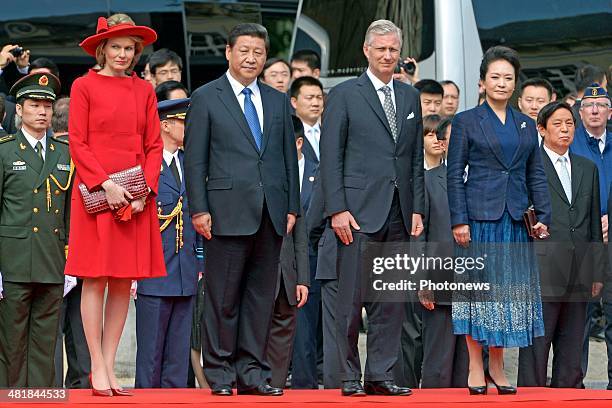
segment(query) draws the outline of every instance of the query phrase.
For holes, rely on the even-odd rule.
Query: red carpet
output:
[[[210,390],[188,389],[166,389],[136,390],[134,397],[112,397],[108,398],[92,397],[88,390],[70,390],[69,403],[0,403],[0,407],[12,406],[21,408],[28,407],[39,407],[46,408],[71,406],[97,408],[106,406],[125,407],[129,405],[141,408],[210,408],[215,407],[228,408],[239,407],[243,408],[252,407],[261,408],[267,406],[305,408],[334,407],[340,408],[345,407],[369,408],[374,406],[411,408],[458,407],[466,408],[477,407],[488,407],[543,408],[547,407],[560,408],[586,407],[591,408],[612,408],[612,391],[538,388],[521,388],[516,396],[497,396],[495,388],[490,388],[488,396],[469,396],[467,389],[438,389],[416,390],[411,397],[383,397],[379,396],[355,397],[342,397],[339,390],[294,390],[289,390],[281,397],[234,396],[230,397],[215,397],[210,394]]]

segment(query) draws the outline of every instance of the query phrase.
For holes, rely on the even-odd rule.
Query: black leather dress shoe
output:
[[[233,392],[230,386],[218,386],[220,387],[213,388],[211,391],[212,395],[223,396],[229,396],[233,395]]]
[[[342,388],[342,392],[341,390],[343,396],[365,396],[366,394],[362,386],[360,381],[345,381],[344,380]]]
[[[243,395],[250,395],[271,396],[282,396],[284,391],[280,388],[273,387],[268,384],[264,384],[252,389],[238,391],[238,394]]]
[[[412,394],[412,389],[405,387],[400,387],[393,383],[394,382],[389,380],[387,381],[369,381],[364,383],[365,392],[369,395],[376,395],[399,396],[407,396]]]

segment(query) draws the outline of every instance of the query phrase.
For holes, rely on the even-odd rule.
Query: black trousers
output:
[[[423,356],[421,388],[458,388],[467,387],[467,382],[469,359],[465,336],[458,336],[453,334],[452,319],[452,310],[450,305],[442,305],[436,304],[434,310],[423,310],[422,315]]]
[[[338,285],[338,280],[322,280],[321,285],[322,326],[323,338],[323,384],[325,389],[333,389],[341,387],[338,349],[336,337],[336,321]],[[351,363],[352,366],[359,366],[359,359],[357,354],[357,360]]]
[[[293,351],[295,337],[297,324],[297,306],[294,306],[289,303],[282,276],[278,295],[275,303],[266,355],[271,373],[271,378],[270,385],[280,388],[285,388],[286,381]]]
[[[545,331],[545,337],[535,338],[532,346],[520,349],[519,356],[518,386],[527,386],[542,387],[546,386],[548,358],[551,344],[553,348],[553,358],[551,387],[562,388],[582,388],[583,373],[581,369],[583,332],[585,324],[587,302],[542,302]]]
[[[402,322],[401,331],[400,349],[398,356],[398,361],[394,368],[394,374],[397,385],[412,388],[419,388],[422,375],[423,353],[423,308],[421,304],[417,301],[415,296],[412,301],[403,303],[404,311],[404,318]]]
[[[202,330],[204,361],[204,371],[208,384],[214,389],[220,386],[230,386],[235,383],[239,391],[246,391],[269,381],[269,368],[266,362],[266,349],[274,304],[280,251],[283,238],[276,233],[264,203],[261,226],[255,234],[246,236],[219,236],[213,235],[212,239],[205,242],[205,263],[204,290],[206,294],[204,308]]]
[[[77,284],[64,298],[61,308],[60,319],[60,324],[57,341],[55,355],[55,386],[60,388],[65,386],[67,388],[90,388],[88,376],[91,369],[91,365],[89,352],[83,328],[80,306],[82,289],[82,280],[78,279]],[[67,371],[64,383],[63,375],[63,348],[64,344],[66,349]]]
[[[375,381],[394,380],[393,369],[398,358],[400,344],[401,326],[404,314],[402,302],[361,302],[361,248],[368,242],[395,242],[408,241],[410,236],[403,221],[397,192],[396,191],[387,219],[381,229],[375,233],[367,233],[353,232],[354,241],[349,245],[345,245],[338,241],[338,290],[336,322],[336,336],[340,361],[340,381],[361,380],[361,374],[358,349],[359,330],[361,319],[361,308],[365,307],[368,317],[367,358],[364,381]]]

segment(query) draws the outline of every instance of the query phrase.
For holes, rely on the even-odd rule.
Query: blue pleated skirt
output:
[[[506,210],[501,219],[494,221],[470,221],[471,242],[469,249],[457,247],[456,256],[484,257],[484,268],[455,275],[455,282],[489,283],[489,291],[458,291],[453,294],[452,316],[454,333],[458,335],[469,335],[484,346],[509,348],[514,347],[526,347],[532,344],[534,338],[543,336],[544,332],[538,267],[534,250],[522,221],[514,221]]]

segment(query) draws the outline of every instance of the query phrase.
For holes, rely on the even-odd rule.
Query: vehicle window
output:
[[[566,0],[502,0],[493,2],[486,0],[472,0],[476,22],[483,50],[495,45],[504,45],[513,48],[519,52],[523,68],[522,73],[527,77],[541,76],[550,80],[558,91],[564,94],[573,89],[573,79],[577,67],[587,63],[607,68],[612,61],[612,10],[609,0],[584,0],[580,1]]]
[[[362,51],[364,36],[369,24],[375,20],[383,18],[391,20],[403,30],[402,56],[411,56],[420,61],[431,55],[433,51],[434,26],[433,1],[424,0],[304,0],[300,17],[308,21],[308,30],[297,30],[294,50],[309,48],[321,51],[329,55],[322,55],[323,60],[328,59],[328,69],[321,75],[332,76],[358,75],[366,69],[367,63]],[[323,38],[329,44],[321,44]]]

